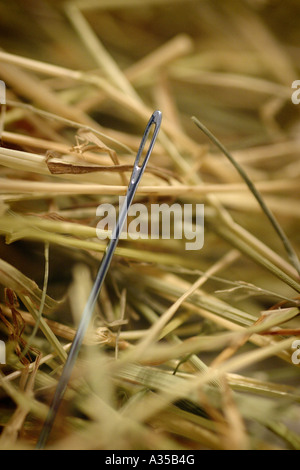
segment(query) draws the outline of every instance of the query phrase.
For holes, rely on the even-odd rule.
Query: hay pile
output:
[[[205,204],[205,241],[201,250],[186,250],[184,238],[120,240],[95,312],[94,320],[83,346],[48,443],[50,449],[300,449],[299,371],[296,339],[299,335],[299,245],[300,105],[292,103],[293,82],[299,78],[300,34],[298,23],[300,8],[296,0],[284,2],[261,0],[235,1],[153,0],[13,1],[0,4],[0,79],[6,83],[6,106],[1,104],[0,191],[0,339],[4,341],[6,356],[0,372],[0,449],[33,448],[36,443],[78,323],[107,243],[96,238],[97,206],[108,202],[118,207],[119,195],[125,195],[130,172],[146,124],[154,109],[163,111],[163,123],[159,138],[134,201],[146,204]],[[202,122],[217,139],[202,132]]]

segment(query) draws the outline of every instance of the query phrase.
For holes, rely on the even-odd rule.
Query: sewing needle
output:
[[[135,160],[126,195],[115,227],[101,263],[98,273],[86,304],[75,336],[67,359],[60,378],[45,422],[36,447],[38,449],[43,449],[47,441],[52,429],[56,415],[65,392],[83,340],[91,319],[95,305],[108,270],[128,213],[129,209],[146,166],[151,154],[161,125],[162,115],[160,111],[155,111],[152,115],[147,125]],[[144,149],[153,125],[154,129],[152,136],[145,158],[141,162],[142,154]]]

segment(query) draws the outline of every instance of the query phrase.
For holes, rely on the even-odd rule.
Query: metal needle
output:
[[[128,187],[127,193],[120,211],[118,220],[106,250],[95,281],[83,312],[82,317],[65,364],[57,387],[45,422],[36,447],[38,449],[44,448],[51,431],[56,415],[65,392],[77,357],[92,316],[96,302],[108,270],[128,213],[128,211],[133,199],[139,183],[143,174],[152,151],[161,125],[162,115],[160,111],[155,111],[152,115],[146,127],[134,164]],[[155,126],[151,140],[144,160],[141,163],[142,154],[153,125]]]

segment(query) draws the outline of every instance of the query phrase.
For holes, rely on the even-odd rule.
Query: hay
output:
[[[145,126],[154,109],[163,111],[162,129],[134,201],[148,205],[152,203],[205,204],[205,238],[202,250],[187,251],[184,239],[120,239],[106,282],[48,443],[47,449],[300,449],[299,370],[295,342],[300,335],[299,318],[299,176],[299,106],[292,103],[292,83],[299,78],[299,6],[292,0],[282,5],[268,1],[201,2],[194,0],[105,0],[23,2],[16,0],[0,6],[0,79],[6,83],[6,105],[1,104],[0,189],[0,339],[5,342],[6,357],[0,371],[0,449],[34,449],[78,323],[107,243],[97,239],[96,207],[104,202],[118,206],[118,197],[125,194],[131,168]],[[213,146],[206,135],[219,146]]]

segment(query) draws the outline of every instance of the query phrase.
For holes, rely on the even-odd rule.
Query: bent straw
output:
[[[289,258],[292,264],[300,277],[300,262],[298,258],[297,254],[293,247],[289,241],[284,231],[271,211],[264,201],[264,200],[260,193],[245,171],[232,156],[228,150],[224,146],[206,127],[205,125],[200,122],[197,118],[193,116],[192,120],[201,131],[218,147],[231,163],[235,168],[243,179],[254,196],[265,214],[268,218],[274,229],[277,233],[283,244]]]
[[[124,202],[120,211],[118,220],[100,266],[97,276],[87,302],[78,328],[60,378],[45,422],[36,447],[38,449],[43,449],[51,432],[57,412],[65,392],[77,357],[87,329],[91,319],[97,299],[99,294],[108,270],[128,213],[129,208],[131,204],[144,171],[151,154],[161,125],[162,115],[160,111],[155,111],[152,115],[147,125],[136,157]],[[150,144],[143,162],[141,162],[142,153],[151,130],[153,123],[155,126]]]

